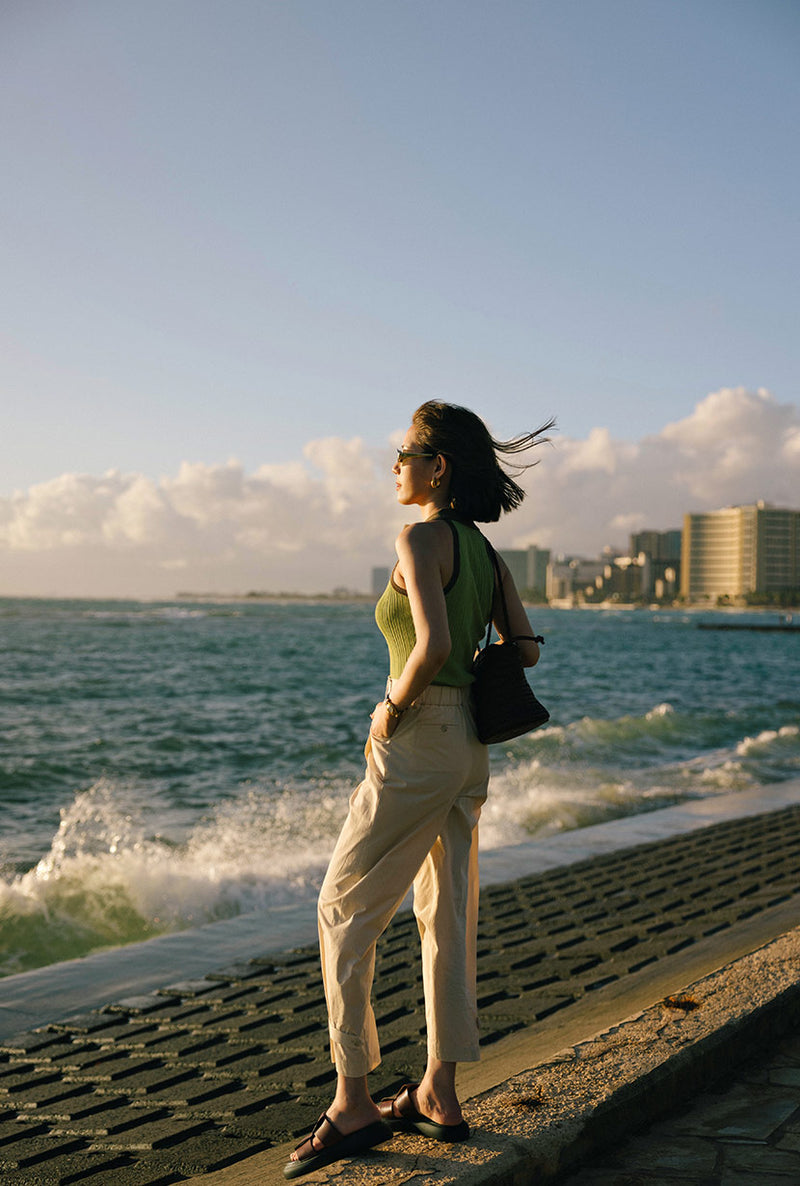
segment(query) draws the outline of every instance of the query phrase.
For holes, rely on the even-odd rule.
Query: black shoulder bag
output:
[[[504,642],[491,643],[492,620],[491,611],[485,643],[473,660],[473,699],[478,740],[487,745],[502,742],[538,728],[549,720],[550,713],[536,698],[526,678],[517,642],[521,640],[532,640],[543,645],[544,639],[540,636],[523,635],[511,637],[509,618],[501,574],[495,550],[484,537],[498,583],[505,625]]]

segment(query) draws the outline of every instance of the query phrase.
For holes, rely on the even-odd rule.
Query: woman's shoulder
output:
[[[452,535],[451,530],[446,522],[442,520],[433,520],[404,525],[397,537],[396,544],[396,550],[400,555],[405,549],[417,554],[429,554],[433,552],[438,552],[449,545]]]

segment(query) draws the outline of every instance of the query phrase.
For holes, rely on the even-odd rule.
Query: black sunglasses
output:
[[[420,452],[418,451],[406,451],[398,448],[396,451],[397,453],[397,463],[401,464],[407,459],[415,457],[425,457],[432,458],[438,455],[430,450]]]

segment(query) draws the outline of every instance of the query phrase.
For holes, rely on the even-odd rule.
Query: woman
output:
[[[376,606],[376,619],[389,644],[390,675],[386,698],[375,706],[366,748],[367,772],[355,792],[320,893],[318,912],[322,966],[337,1087],[333,1103],[284,1169],[291,1179],[388,1140],[395,1130],[416,1131],[445,1142],[469,1137],[455,1088],[456,1063],[479,1059],[475,974],[478,893],[477,823],[488,785],[488,749],[477,740],[470,704],[471,663],[491,612],[501,638],[507,627],[498,621],[501,600],[490,556],[474,521],[490,522],[519,505],[525,493],[500,466],[497,455],[516,454],[542,441],[551,424],[509,442],[497,442],[474,412],[431,400],[416,411],[393,468],[399,504],[419,507],[424,521],[404,527],[396,542],[397,560],[390,583]],[[394,1099],[375,1104],[367,1088],[367,1074],[381,1062],[376,1027],[370,1000],[376,942],[412,886],[422,951],[428,1050],[427,1068],[420,1085],[407,1085]],[[540,656],[523,605],[506,566],[499,562],[512,636],[518,637],[524,665],[533,666]]]

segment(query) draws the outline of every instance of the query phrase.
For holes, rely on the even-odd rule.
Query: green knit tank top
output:
[[[474,525],[443,515],[453,532],[454,559],[452,576],[444,590],[451,645],[450,655],[432,682],[436,685],[464,686],[474,682],[471,667],[476,647],[486,630],[493,596],[494,572],[482,534]],[[393,582],[393,576],[377,603],[375,614],[377,624],[388,645],[390,660],[390,677],[395,680],[400,676],[416,640],[416,636],[407,593]]]

